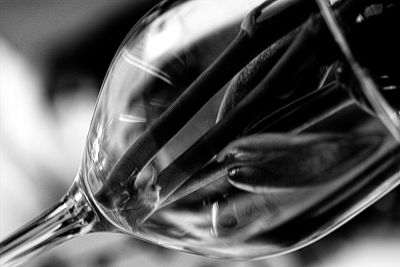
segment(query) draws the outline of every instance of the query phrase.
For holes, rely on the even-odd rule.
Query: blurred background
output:
[[[98,92],[112,58],[126,34],[135,23],[157,0],[0,0],[0,239],[2,239],[62,197],[72,182],[79,165],[88,127]],[[190,267],[249,266],[265,267],[330,266],[400,266],[400,190],[397,189],[339,230],[320,241],[300,251],[272,259],[249,262],[229,262],[209,259],[168,250],[121,235],[111,234],[95,234],[75,239],[44,254],[25,266],[49,266],[94,266],[104,267],[111,266],[186,266]]]

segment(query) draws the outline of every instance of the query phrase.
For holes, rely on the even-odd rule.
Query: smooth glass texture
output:
[[[286,134],[257,131],[247,136],[239,131],[237,136],[216,137],[217,141],[204,141],[207,131],[212,132],[228,112],[231,87],[237,77],[229,84],[216,89],[214,95],[184,124],[166,142],[157,136],[150,136],[149,146],[159,146],[140,172],[133,171],[130,185],[115,189],[106,197],[100,195],[115,185],[104,181],[111,176],[111,167],[127,152],[129,146],[148,130],[185,90],[194,83],[199,83],[199,77],[213,62],[220,61],[219,56],[235,39],[241,28],[247,29],[242,19],[251,9],[254,2],[238,1],[217,1],[178,1],[155,10],[134,28],[118,53],[104,85],[102,95],[92,125],[85,156],[88,187],[96,205],[103,215],[122,231],[164,246],[215,257],[247,259],[279,254],[305,245],[321,237],[359,212],[398,183],[399,170],[398,145],[386,129],[375,117],[369,116],[358,106],[358,102],[349,100],[341,105],[339,110],[300,129],[294,128]],[[274,10],[297,1],[268,1],[264,12],[272,16]],[[199,146],[216,146],[213,142],[226,143],[225,148],[211,152],[195,148]],[[389,166],[381,170],[374,168],[387,158]],[[379,190],[370,186],[380,180]],[[248,125],[258,118],[247,117]],[[354,201],[350,198],[357,192],[361,194]],[[206,159],[197,153],[211,153]],[[322,212],[324,220],[315,219]],[[133,157],[138,157],[141,152],[133,152]],[[228,125],[222,132],[232,130]],[[353,120],[359,123],[349,125]]]
[[[388,29],[399,17],[399,3],[388,0],[366,2],[361,0],[334,1],[330,16],[337,16],[351,37],[349,41],[356,54],[350,63],[335,41],[335,31],[330,31],[314,0],[177,0],[163,2],[154,8],[134,27],[120,46],[105,78],[92,120],[80,170],[71,189],[63,200],[19,232],[1,243],[1,262],[10,266],[28,259],[43,249],[85,233],[104,231],[123,233],[167,247],[215,258],[240,259],[254,259],[283,254],[305,246],[325,236],[375,202],[400,183],[400,145],[389,125],[386,116],[370,102],[360,80],[371,79],[389,111],[399,114],[400,105],[399,69],[389,60],[399,55],[396,40]],[[351,66],[355,62],[367,72],[367,76],[357,76]],[[375,35],[377,42],[365,42]]]

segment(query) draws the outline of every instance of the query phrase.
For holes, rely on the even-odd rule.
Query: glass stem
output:
[[[78,183],[74,183],[66,195],[62,198],[60,202],[48,209],[35,219],[4,240],[0,244],[0,265],[5,267],[17,265],[27,261],[34,256],[56,245],[64,242],[75,237],[92,231],[94,226],[98,220],[97,216],[89,204],[85,196],[77,184]]]

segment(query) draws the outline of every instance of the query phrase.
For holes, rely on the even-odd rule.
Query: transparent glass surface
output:
[[[270,131],[258,128],[264,117],[239,117],[247,122],[239,130],[232,128],[224,120],[240,101],[239,90],[249,90],[248,80],[255,77],[252,73],[262,69],[271,50],[262,53],[241,73],[224,81],[185,123],[181,124],[167,140],[154,134],[147,139],[148,147],[157,146],[156,152],[137,170],[133,171],[129,185],[105,183],[117,162],[127,153],[140,158],[142,151],[128,151],[130,145],[144,141],[139,137],[160,120],[160,116],[189,88],[200,81],[213,63],[221,60],[220,54],[228,48],[242,28],[246,28],[243,18],[258,1],[175,1],[155,9],[133,29],[121,47],[108,74],[92,124],[85,156],[84,175],[91,195],[101,213],[123,232],[166,246],[214,257],[247,259],[277,254],[305,245],[331,231],[370,204],[384,192],[398,183],[399,169],[398,144],[375,116],[364,111],[357,99],[344,96],[340,104],[311,122],[300,124],[302,113],[286,119],[292,126]],[[307,81],[298,80],[309,88],[293,88],[311,94],[332,81],[322,75],[315,75]],[[266,106],[270,101],[276,110],[298,99],[298,95],[282,100],[272,91],[266,98]],[[370,174],[385,158],[393,164],[391,174]],[[264,9],[271,13],[292,1],[270,1],[271,5]],[[184,116],[187,110],[178,105],[174,106],[177,116]],[[217,124],[224,125],[220,135],[214,138],[206,138],[216,132]],[[351,195],[360,192],[363,199],[351,200]],[[163,116],[169,120],[163,127],[169,127],[175,117]],[[372,188],[371,183],[382,183],[379,190]],[[338,68],[332,60],[331,74]],[[329,65],[320,65],[321,70],[326,70]],[[206,83],[200,90],[208,90]],[[330,100],[330,96],[318,101]],[[339,215],[335,209],[345,213]]]
[[[333,6],[322,12],[325,2],[304,0],[184,0],[164,2],[152,9],[130,32],[118,50],[105,79],[92,120],[80,170],[73,185],[62,201],[14,235],[1,243],[1,261],[10,265],[22,262],[41,250],[82,234],[101,231],[120,232],[167,247],[216,258],[239,259],[253,259],[283,254],[305,246],[325,236],[375,202],[400,183],[400,146],[397,133],[400,105],[398,38],[390,30],[399,18],[399,3],[388,0],[367,2],[359,0],[331,1]],[[338,39],[341,31],[345,33],[353,57],[348,57]],[[341,24],[329,21],[336,17]]]

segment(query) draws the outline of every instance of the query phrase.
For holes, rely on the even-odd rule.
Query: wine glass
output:
[[[328,234],[372,204],[400,183],[399,102],[398,70],[393,59],[398,55],[396,39],[389,29],[398,16],[398,3],[394,1],[334,1],[332,8],[319,0],[322,17],[315,2],[305,0],[177,0],[163,2],[155,7],[133,28],[118,50],[103,84],[90,127],[80,169],[70,189],[63,199],[19,231],[0,243],[1,262],[7,266],[21,263],[47,248],[84,234],[99,232],[118,232],[171,248],[216,258],[239,259],[254,259],[283,254],[305,246]],[[390,42],[364,42],[372,36],[387,38]],[[338,17],[344,27],[332,20]],[[340,43],[344,29],[347,37]],[[353,47],[348,48],[347,38]]]

